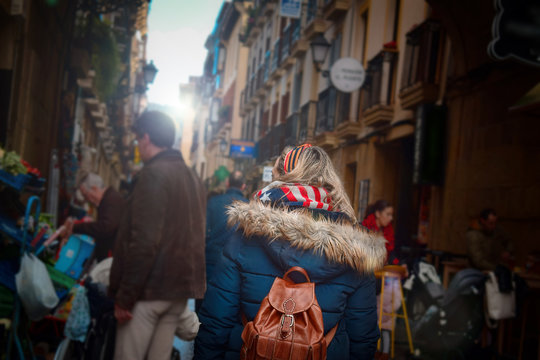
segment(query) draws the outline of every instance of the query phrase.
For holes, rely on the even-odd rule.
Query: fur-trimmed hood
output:
[[[288,210],[282,207],[273,207],[253,199],[250,203],[234,202],[228,209],[228,222],[230,226],[238,225],[239,230],[247,237],[256,236],[264,237],[271,243],[278,239],[289,242],[292,247],[302,250],[311,250],[327,258],[329,262],[345,265],[362,273],[377,270],[383,266],[387,256],[384,238],[345,221],[332,221],[322,216],[317,218],[307,209]]]

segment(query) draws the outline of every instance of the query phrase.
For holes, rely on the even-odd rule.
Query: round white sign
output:
[[[340,91],[348,93],[358,90],[363,85],[365,78],[365,71],[362,65],[358,60],[348,57],[337,59],[330,71],[330,78],[333,85]]]

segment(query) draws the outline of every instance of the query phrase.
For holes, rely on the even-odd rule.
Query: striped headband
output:
[[[300,155],[306,148],[312,147],[312,145],[310,144],[305,144],[298,146],[293,149],[286,154],[284,162],[284,172],[287,173],[291,172],[296,166]]]

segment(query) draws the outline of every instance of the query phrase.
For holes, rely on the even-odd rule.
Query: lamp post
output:
[[[328,70],[321,70],[321,67],[324,63],[331,45],[326,39],[323,34],[319,34],[310,44],[310,46],[312,53],[312,60],[314,65],[317,72],[321,72],[324,77],[328,76]]]
[[[158,70],[154,65],[153,61],[149,61],[151,62],[146,64],[142,67],[143,76],[142,77],[142,84],[140,76],[135,87],[134,92],[137,96],[136,111],[136,116],[139,116],[141,103],[141,99],[143,94],[145,94],[148,89],[148,84],[152,84],[154,81]]]
[[[155,66],[152,60],[147,64],[143,67],[143,71],[144,79],[146,85],[151,84],[154,82],[158,70]]]

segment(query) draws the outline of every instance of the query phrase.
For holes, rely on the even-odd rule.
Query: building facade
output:
[[[92,171],[102,176],[106,184],[117,188],[122,180],[129,180],[134,156],[134,137],[130,130],[133,120],[144,108],[146,84],[143,73],[146,62],[146,33],[149,2],[142,0],[127,1],[119,0],[102,2],[84,1],[4,1],[0,1],[0,100],[0,144],[7,150],[14,151],[39,170],[47,182],[43,197],[46,202],[45,210],[62,219],[67,213],[79,170]]]
[[[538,234],[538,211],[531,199],[537,198],[539,176],[527,166],[539,152],[532,144],[538,125],[533,120],[537,101],[525,108],[513,106],[540,80],[538,68],[515,61],[490,59],[487,49],[493,38],[491,31],[496,11],[491,1],[479,1],[472,7],[464,1],[384,0],[309,0],[303,4],[300,18],[281,17],[279,1],[240,1],[247,15],[240,37],[247,51],[246,82],[240,93],[241,139],[256,142],[258,152],[255,160],[234,163],[247,173],[253,190],[264,185],[261,176],[263,165],[271,166],[284,146],[308,142],[324,147],[331,156],[360,219],[364,216],[367,204],[382,198],[394,204],[397,245],[419,245],[460,254],[466,253],[465,233],[469,222],[484,207],[493,207],[498,211],[503,227],[510,229],[520,243],[517,259],[538,246],[532,241]],[[367,78],[359,90],[349,93],[340,92],[332,84],[326,73],[337,60],[344,57],[351,57],[363,64]],[[321,34],[331,44],[325,62],[318,69],[314,64],[310,43]],[[228,57],[224,66],[236,66],[228,61],[235,61]]]
[[[242,124],[242,119],[240,111],[240,95],[246,81],[246,67],[248,50],[242,43],[241,35],[248,17],[249,7],[242,2],[224,2],[216,19],[215,27],[207,39],[205,45],[208,51],[204,66],[204,72],[202,77],[193,80],[194,84],[191,105],[194,111],[194,130],[190,156],[194,159],[193,166],[201,177],[207,180],[209,187],[214,187],[210,180],[216,175],[216,170],[222,173],[226,168],[228,172],[235,167],[235,163],[229,156],[228,150],[232,140],[241,138]]]

